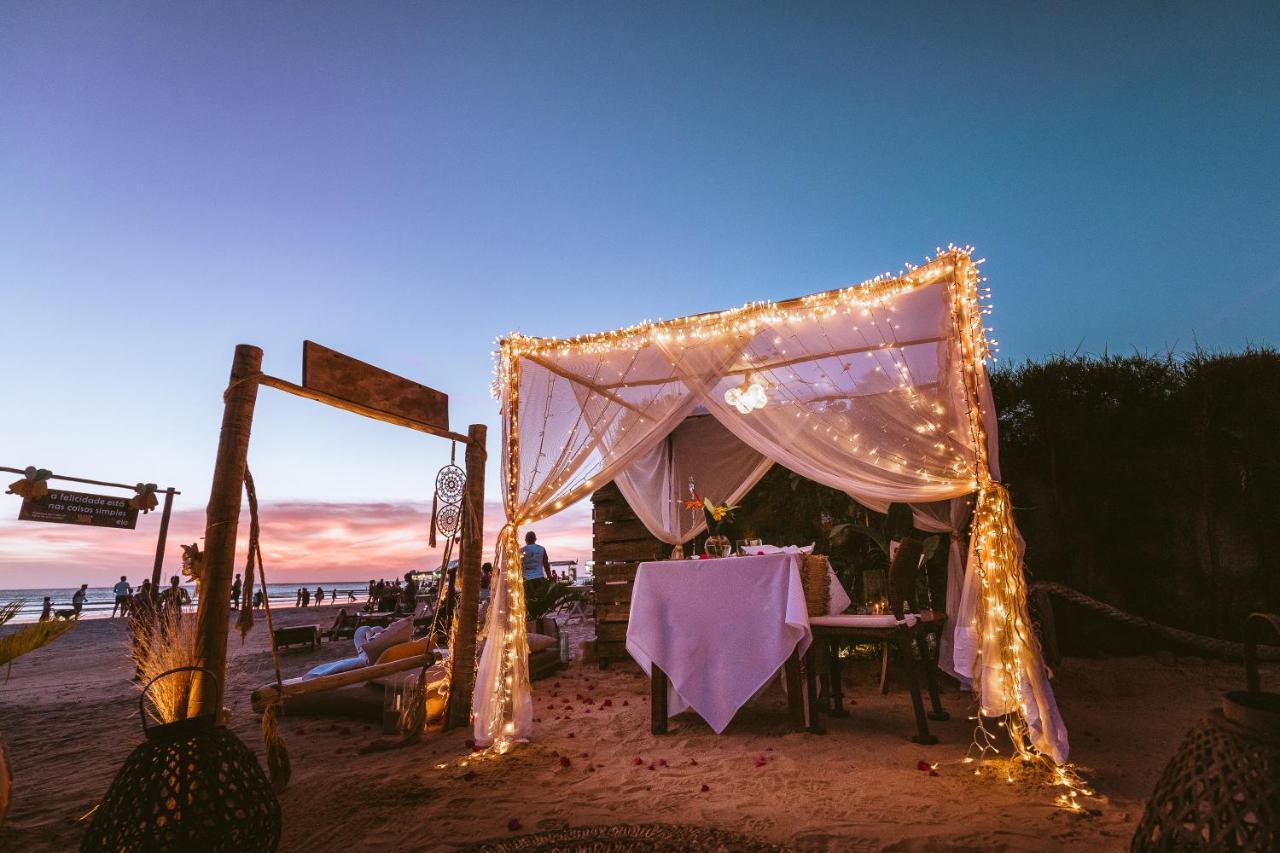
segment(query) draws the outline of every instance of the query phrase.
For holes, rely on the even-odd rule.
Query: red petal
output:
[[[932,769],[930,765],[922,760],[917,762],[916,769],[919,771],[926,772]]]
[[[710,788],[708,784],[702,784],[701,787],[701,792],[709,792]]]
[[[560,766],[565,768],[570,767],[572,762],[570,758],[566,756],[561,756],[559,760]]]
[[[523,828],[519,818],[511,818],[508,823],[508,830],[511,832],[517,832]]]
[[[639,757],[635,757],[633,763],[634,765],[639,766],[643,764],[643,760]]]

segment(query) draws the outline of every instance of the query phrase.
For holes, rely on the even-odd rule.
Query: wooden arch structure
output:
[[[302,385],[262,373],[263,350],[244,343],[236,347],[227,389],[224,394],[224,411],[206,518],[204,568],[197,617],[196,664],[215,673],[217,680],[197,677],[190,697],[189,716],[221,709],[238,525],[253,415],[259,386],[266,386],[370,418],[461,443],[465,448],[466,483],[462,506],[455,641],[458,647],[450,650],[450,690],[445,725],[450,728],[469,724],[475,668],[475,646],[481,562],[486,425],[472,424],[465,435],[448,430],[448,395],[306,340]]]

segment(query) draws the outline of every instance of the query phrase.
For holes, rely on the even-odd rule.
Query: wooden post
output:
[[[475,671],[475,647],[479,596],[481,557],[483,545],[483,511],[487,426],[473,423],[469,428],[465,458],[466,480],[461,519],[461,535],[457,576],[458,591],[453,638],[455,647],[450,650],[452,665],[446,728],[469,726]]]
[[[242,344],[236,347],[229,383],[224,402],[224,413],[206,516],[205,563],[201,580],[196,632],[196,663],[212,672],[218,679],[216,683],[196,673],[188,705],[188,716],[219,713],[222,704],[230,610],[230,593],[234,569],[237,532],[252,419],[258,388],[257,375],[261,373],[262,350],[254,346]]]
[[[166,489],[164,505],[159,529],[156,552],[152,577],[153,590],[159,589],[162,581],[162,572],[168,529],[175,490],[171,487]]]

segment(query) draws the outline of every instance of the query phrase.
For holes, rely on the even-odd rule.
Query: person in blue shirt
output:
[[[111,618],[115,617],[118,609],[121,616],[127,616],[130,598],[132,590],[127,581],[126,576],[121,576],[119,581],[113,587],[113,592],[115,596]]]
[[[536,534],[531,531],[526,534],[526,545],[520,549],[523,576],[526,581],[538,579],[548,579],[551,575],[551,569],[548,555],[546,549],[536,543]]]

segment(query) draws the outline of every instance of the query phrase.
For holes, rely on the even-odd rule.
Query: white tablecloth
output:
[[[721,559],[649,562],[640,564],[633,590],[626,649],[648,674],[655,663],[670,677],[668,712],[673,715],[692,707],[717,733],[722,733],[736,713],[779,669],[797,646],[801,655],[809,648],[811,636],[797,558],[794,553]]]

